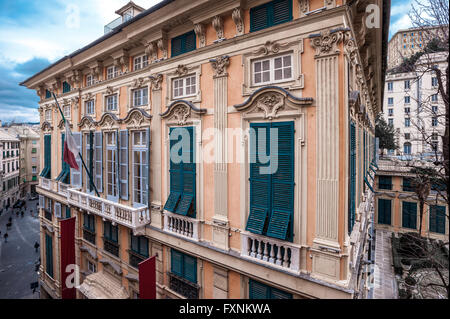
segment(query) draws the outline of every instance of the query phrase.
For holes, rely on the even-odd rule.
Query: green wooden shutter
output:
[[[183,254],[173,249],[171,249],[171,272],[176,275],[180,277],[183,277]]]
[[[69,206],[66,206],[66,218],[71,218],[71,210]]]
[[[171,43],[171,56],[174,57],[179,55],[182,54],[182,38],[180,37],[175,37],[177,38],[172,38]]]
[[[446,217],[445,212],[445,206],[440,206],[432,205],[434,206],[430,206],[429,226],[429,230],[432,232],[438,233],[445,234]]]
[[[293,298],[292,294],[285,292],[275,288],[271,288],[270,300],[271,299],[293,299]]]
[[[269,151],[269,145],[268,132],[270,128],[270,123],[253,123],[249,126],[253,129],[250,139],[250,211],[247,223],[246,230],[258,234],[263,234],[265,231],[265,227],[270,208],[271,208],[271,176],[268,174],[261,174],[259,169],[268,165],[268,164],[260,162],[260,159],[257,155],[263,152],[267,154]],[[261,139],[266,141],[264,150],[263,144],[256,142]]]
[[[171,56],[173,57],[192,51],[196,49],[196,36],[194,30],[174,38],[172,38],[171,43]]]
[[[269,287],[256,281],[250,279],[249,282],[249,299],[269,299]]]
[[[53,278],[53,258],[52,237],[47,234],[45,234],[46,252],[46,272],[49,276]]]
[[[250,9],[250,32],[252,32],[264,29],[268,27],[269,27],[268,12],[268,8],[266,4],[264,5],[253,8]]]
[[[189,255],[184,255],[184,275],[183,277],[188,280],[194,283],[197,283],[197,260],[195,257],[187,256]]]
[[[351,233],[355,222],[356,208],[356,131],[354,123],[350,121],[350,168],[349,191],[349,198],[350,204],[349,202],[348,225],[348,232]]]
[[[167,201],[164,207],[165,210],[175,213],[177,206],[183,191],[183,162],[177,163],[173,162],[172,153],[173,147],[181,140],[181,136],[179,136],[178,140],[174,140],[170,139],[170,148],[169,152],[170,160],[170,171],[169,169],[170,177],[170,193]],[[170,136],[172,136],[172,132],[176,129],[171,127],[170,132]]]
[[[403,202],[402,205],[402,227],[406,228],[417,229],[417,204],[414,202]]]
[[[274,141],[278,144],[278,168],[275,173],[271,175],[272,183],[272,191],[270,219],[267,231],[267,236],[273,237],[283,240],[292,240],[293,231],[292,230],[294,205],[294,122],[280,122],[271,124],[271,128],[278,130],[278,141]],[[271,135],[270,139],[275,139]]]
[[[278,1],[273,1],[272,9],[273,11],[273,18],[272,25],[275,25],[287,22],[292,20],[292,0],[282,0]]]
[[[49,179],[51,175],[51,135],[45,135],[44,138],[44,168],[41,173],[40,175],[44,178]]]
[[[189,132],[189,142],[190,148],[188,149],[183,148],[183,158],[189,158],[189,162],[183,162],[182,167],[183,191],[180,201],[176,210],[177,214],[185,215],[185,216],[189,214],[190,217],[195,217],[195,206],[196,184],[196,167],[194,149],[195,138],[194,131],[194,127],[188,127],[184,128]]]
[[[56,179],[56,181],[60,181],[63,177],[65,174],[65,170],[64,154],[64,147],[65,137],[65,133],[62,133],[61,136],[62,147],[61,158],[61,166],[62,168],[60,173]]]
[[[186,34],[185,35],[184,53],[186,53],[192,51],[196,49],[196,35],[194,31],[192,31]]]
[[[378,199],[378,223],[381,224],[391,225],[391,200],[382,199]]]

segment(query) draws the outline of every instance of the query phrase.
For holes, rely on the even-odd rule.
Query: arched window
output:
[[[411,154],[411,143],[407,142],[405,143],[404,144],[404,154]]]

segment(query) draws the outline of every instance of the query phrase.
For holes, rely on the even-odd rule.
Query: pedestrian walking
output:
[[[36,252],[38,252],[38,250],[39,246],[40,246],[38,242],[35,242],[34,247]]]
[[[5,243],[7,243],[8,233],[5,233],[4,235]]]

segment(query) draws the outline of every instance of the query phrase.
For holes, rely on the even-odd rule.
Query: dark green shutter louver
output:
[[[184,278],[194,283],[198,282],[197,281],[197,259],[193,257],[186,255],[184,255]]]
[[[183,278],[194,283],[197,283],[197,259],[194,257],[185,254],[171,248],[171,273]]]
[[[291,21],[293,19],[292,12],[292,0],[275,0],[267,3],[250,9],[250,32],[261,30],[272,26]]]
[[[291,218],[291,214],[290,212],[286,212],[278,211],[274,210],[271,215],[269,225],[267,232],[267,236],[277,238],[282,240],[286,240],[288,233],[290,220]]]
[[[52,237],[47,234],[45,234],[46,254],[46,272],[49,276],[53,278],[53,252]]]
[[[268,299],[269,295],[268,286],[262,284],[253,280],[249,280],[249,299]]]
[[[350,203],[349,203],[348,226],[348,230],[351,234],[355,222],[356,206],[356,131],[354,123],[350,121],[350,163],[349,198]]]
[[[178,276],[182,277],[183,275],[183,265],[182,267],[183,261],[183,257],[182,253],[172,249],[171,252],[171,272]]]
[[[247,223],[246,230],[257,234],[263,234],[265,227],[268,214],[268,210],[263,208],[253,207],[251,207],[250,212]]]
[[[44,168],[40,175],[40,176],[44,178],[49,179],[51,175],[51,135],[45,135],[44,138]]]
[[[196,49],[196,36],[194,30],[174,38],[172,38],[171,43],[171,56],[173,57],[192,51]]]
[[[381,224],[391,225],[391,200],[382,199],[378,199],[378,223]]]
[[[430,211],[429,209],[430,214],[429,219],[429,231],[437,233],[445,234],[446,217],[445,212],[445,208],[444,206],[440,206],[432,205],[434,206],[430,206]]]
[[[417,204],[414,202],[403,202],[402,205],[402,227],[404,228],[417,229]]]
[[[292,299],[292,294],[286,292],[273,288],[272,287],[271,295],[271,299]]]
[[[71,87],[67,82],[63,82],[63,93],[67,93],[71,91]]]
[[[48,99],[52,97],[50,96],[52,96],[50,91],[48,90],[46,90],[45,95],[45,99]]]

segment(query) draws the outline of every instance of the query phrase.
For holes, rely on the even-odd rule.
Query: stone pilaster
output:
[[[151,178],[153,187],[151,189],[151,207],[162,207],[161,196],[161,178],[162,180],[161,171],[161,156],[162,152],[161,133],[161,121],[158,115],[161,113],[162,93],[162,85],[163,76],[161,74],[150,77],[152,89],[152,113],[154,121],[152,121],[151,130],[151,151],[152,153],[150,166]],[[156,212],[152,209],[152,224],[158,227],[161,227],[161,216],[153,216]]]
[[[227,166],[227,140],[226,136],[227,120],[227,87],[228,75],[226,71],[229,64],[229,56],[222,56],[210,61],[214,71],[214,127],[216,131],[215,138],[215,151],[214,180],[214,202],[213,235],[213,242],[217,247],[228,250],[228,215]]]

